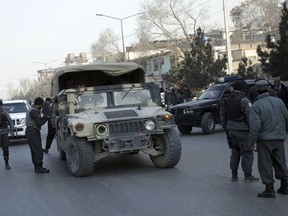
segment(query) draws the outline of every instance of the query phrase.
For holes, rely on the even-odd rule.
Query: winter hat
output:
[[[36,99],[35,97],[34,104],[35,105],[42,105],[44,102],[43,98],[39,97],[37,97]]]
[[[236,81],[232,86],[233,86],[234,90],[243,91],[245,89],[245,85],[244,82],[240,81]]]
[[[268,85],[269,85],[267,81],[265,80],[260,80],[255,83],[255,87],[257,91],[267,91],[268,89]]]

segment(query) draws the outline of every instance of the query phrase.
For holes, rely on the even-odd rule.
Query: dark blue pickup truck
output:
[[[203,134],[210,134],[214,133],[216,124],[220,124],[220,120],[219,113],[220,102],[223,96],[230,86],[236,81],[242,80],[240,76],[227,76],[212,85],[202,93],[200,97],[196,99],[189,102],[178,104],[169,108],[168,111],[172,113],[175,118],[175,122],[178,126],[178,130],[183,134],[188,134],[192,131],[193,127],[198,127],[202,128]],[[245,81],[247,93],[250,87],[254,85],[255,80],[243,80],[244,83]]]

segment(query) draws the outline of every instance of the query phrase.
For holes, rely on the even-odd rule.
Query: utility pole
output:
[[[123,27],[123,23],[122,21],[124,20],[132,17],[135,16],[142,14],[143,13],[137,13],[123,18],[119,18],[107,15],[101,14],[96,14],[96,16],[100,16],[109,18],[114,19],[120,21],[121,32],[122,44],[122,52],[123,50],[122,56],[123,56],[122,58],[123,62],[126,62],[125,49],[124,38]]]
[[[233,71],[232,59],[231,50],[231,45],[229,32],[228,21],[227,8],[227,4],[226,0],[223,0],[223,4],[224,18],[225,29],[226,41],[226,48],[228,63],[228,75],[231,75]]]

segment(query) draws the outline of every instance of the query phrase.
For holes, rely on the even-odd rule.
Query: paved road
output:
[[[64,215],[75,216],[95,215],[100,216],[201,216],[238,216],[249,215],[258,216],[287,215],[288,209],[288,196],[278,195],[276,199],[257,199],[256,194],[264,189],[262,182],[252,183],[244,183],[242,174],[240,171],[240,180],[236,182],[230,182],[229,159],[229,150],[226,143],[224,133],[220,129],[213,135],[203,136],[199,129],[194,130],[191,135],[181,136],[183,151],[181,162],[173,169],[158,169],[154,167],[147,155],[141,153],[134,155],[116,155],[97,162],[94,175],[82,178],[73,177],[68,173],[65,162],[58,159],[58,153],[56,149],[56,143],[53,143],[53,149],[44,157],[44,165],[52,171],[48,174],[34,174],[28,145],[19,143],[10,147],[11,163],[12,170],[4,170],[4,164],[0,161],[0,206],[0,215],[39,216],[60,216]],[[258,176],[257,167],[255,161],[254,174]],[[280,185],[277,181],[276,188]]]

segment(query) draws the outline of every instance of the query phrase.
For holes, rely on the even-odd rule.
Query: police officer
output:
[[[46,139],[46,144],[44,150],[43,148],[43,152],[48,153],[54,138],[56,134],[55,122],[55,118],[53,116],[53,112],[52,99],[50,98],[46,98],[44,103],[44,107],[47,107],[48,111],[47,116],[49,119],[47,123],[48,131]],[[44,114],[44,109],[43,112]]]
[[[238,181],[238,169],[241,157],[242,157],[241,163],[242,169],[245,175],[244,182],[250,182],[259,180],[259,178],[254,177],[252,174],[252,167],[254,158],[253,151],[250,150],[248,137],[249,133],[249,115],[251,104],[250,100],[246,96],[244,92],[245,86],[244,81],[236,81],[233,85],[229,87],[230,92],[225,96],[221,102],[220,107],[220,116],[221,124],[229,139],[231,141],[229,145],[231,149],[230,164],[230,168],[232,172],[232,176],[231,181]]]
[[[47,122],[48,118],[46,117],[41,117],[41,111],[44,101],[41,97],[36,97],[38,98],[35,98],[33,106],[27,111],[26,116],[26,129],[25,134],[27,138],[31,153],[32,160],[35,170],[36,173],[49,173],[49,169],[43,168],[43,153],[41,141],[41,132],[40,134],[41,126],[43,125]]]
[[[275,171],[275,178],[281,181],[281,185],[277,192],[279,193],[288,195],[288,184],[287,182],[288,174],[285,155],[284,140],[286,139],[288,128],[288,113],[284,103],[281,99],[269,95],[268,90],[268,82],[264,80],[260,80],[254,84],[259,95],[256,98],[251,108],[249,121],[250,125],[250,131],[249,136],[250,148],[253,149],[256,142],[257,143],[258,161],[258,168],[262,182],[266,187],[262,193],[258,193],[257,197],[270,198],[275,198],[273,170]]]
[[[0,98],[0,135],[1,133],[0,142],[1,146],[2,144],[3,155],[5,163],[5,168],[7,169],[11,169],[11,168],[8,161],[9,161],[9,149],[8,147],[9,143],[9,139],[8,134],[10,130],[11,135],[14,136],[14,126],[11,118],[8,112],[4,109],[2,109],[3,102]]]

